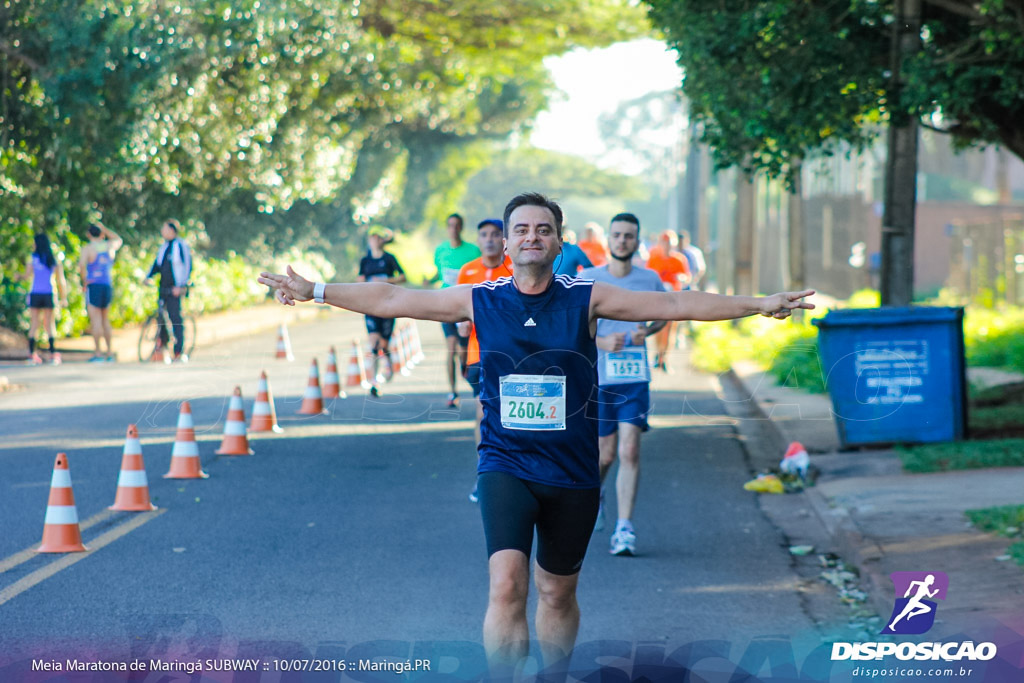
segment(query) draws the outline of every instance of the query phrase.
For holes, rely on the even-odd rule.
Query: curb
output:
[[[889,596],[891,589],[889,577],[878,572],[877,566],[884,553],[878,544],[864,534],[846,507],[832,503],[815,486],[804,488],[801,493],[828,536],[833,540],[839,555],[855,566],[865,582],[870,605],[880,614],[888,614],[891,609],[891,600]],[[785,437],[761,404],[757,401],[740,375],[731,368],[723,375],[723,380],[731,382],[744,396],[750,416],[764,424],[760,429],[768,435],[774,448],[772,452],[782,452],[785,445]],[[778,464],[774,460],[771,465]]]

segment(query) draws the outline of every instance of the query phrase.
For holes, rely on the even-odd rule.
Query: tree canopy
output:
[[[669,39],[686,74],[683,88],[719,166],[737,165],[748,171],[764,171],[773,176],[790,174],[796,161],[814,151],[830,154],[841,141],[860,149],[879,132],[879,124],[897,116],[916,116],[925,124],[954,135],[960,144],[998,143],[1024,159],[1024,3],[1020,0],[922,0],[921,47],[900,66],[905,85],[898,97],[889,91],[890,47],[894,9],[894,0],[646,0],[652,21]]]
[[[550,151],[531,148],[522,148],[503,152],[469,179],[467,191],[462,200],[462,206],[469,219],[478,221],[490,217],[501,218],[506,202],[515,193],[542,188],[553,197],[562,200],[575,197],[605,197],[627,199],[645,198],[647,189],[635,178],[612,171],[605,171],[578,157]]]
[[[214,251],[241,250],[256,242],[276,249],[302,240],[343,241],[371,220],[411,228],[448,209],[443,204],[487,158],[476,145],[524,130],[545,104],[550,85],[542,58],[577,47],[606,45],[648,31],[642,11],[624,0],[544,1],[434,0],[299,0],[190,3],[179,0],[13,0],[0,6],[0,231],[9,238],[0,251],[7,254],[26,248],[32,229],[84,231],[88,221],[99,218],[131,239],[152,232],[168,215],[204,229]]]

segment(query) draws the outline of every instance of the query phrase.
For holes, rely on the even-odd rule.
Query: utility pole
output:
[[[695,125],[691,122],[689,129],[689,140],[687,146],[685,175],[679,214],[679,224],[681,229],[689,233],[694,243],[698,243],[699,218],[699,209],[702,199],[700,192],[702,169],[699,135]]]
[[[902,84],[901,66],[904,58],[914,53],[920,45],[921,0],[896,0],[896,11],[890,55],[890,63],[888,150],[885,181],[885,206],[882,224],[881,245],[882,258],[881,271],[881,305],[908,306],[912,303],[914,276],[914,241],[918,144],[918,127],[916,119],[903,112],[901,104]]]
[[[754,295],[758,291],[756,254],[757,254],[755,229],[756,193],[755,177],[748,174],[741,169],[737,169],[736,178],[737,209],[736,216],[735,251],[735,293],[741,295]]]

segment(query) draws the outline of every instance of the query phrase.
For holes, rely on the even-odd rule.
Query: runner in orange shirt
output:
[[[690,282],[690,271],[687,259],[682,253],[675,249],[679,240],[673,231],[665,230],[659,236],[657,244],[651,248],[646,268],[656,271],[668,291],[679,291]],[[669,346],[676,333],[676,322],[669,322],[655,337],[656,354],[655,359],[655,368],[659,368],[667,373],[669,369],[666,361]]]
[[[495,280],[512,274],[512,263],[508,255],[504,254],[503,241],[503,225],[501,219],[485,219],[479,223],[477,240],[482,256],[463,265],[459,272],[456,284],[476,284]],[[469,330],[469,337],[465,378],[472,388],[474,399],[480,395],[480,351],[477,335],[470,321],[457,324]],[[481,403],[476,400],[475,423],[476,442],[480,442],[480,423],[483,416]],[[473,502],[478,502],[476,486],[468,497]],[[466,329],[459,329],[460,336],[466,334]]]
[[[584,227],[582,238],[577,242],[577,246],[581,248],[595,267],[608,264],[609,255],[609,251],[605,237],[603,228],[598,224],[594,222],[587,222]]]

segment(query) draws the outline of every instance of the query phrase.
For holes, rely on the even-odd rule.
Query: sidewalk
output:
[[[779,386],[753,364],[738,362],[731,373],[749,399],[752,419],[764,422],[767,451],[778,455],[752,464],[759,469],[777,466],[788,442],[803,442],[820,474],[817,484],[800,493],[781,496],[761,493],[763,509],[794,544],[809,541],[802,509],[811,509],[833,548],[816,548],[816,552],[830,550],[858,568],[870,605],[885,620],[893,609],[893,587],[889,574],[896,571],[943,571],[949,576],[949,592],[939,609],[929,639],[954,636],[999,623],[1024,635],[1024,569],[1010,560],[1000,560],[1011,541],[973,529],[963,512],[967,509],[1024,503],[1024,468],[997,468],[926,474],[904,474],[898,456],[891,450],[840,451],[829,397]],[[969,379],[973,382],[991,384],[1021,379],[985,369]]]

